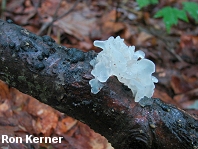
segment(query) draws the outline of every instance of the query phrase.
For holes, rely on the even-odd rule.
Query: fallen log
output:
[[[21,27],[14,24],[10,21],[7,22],[0,20],[0,79],[9,85],[18,89],[22,92],[32,96],[44,103],[49,105],[58,110],[70,116],[79,120],[88,125],[97,132],[106,137],[115,149],[121,148],[130,149],[134,148],[143,149],[155,149],[159,148],[168,149],[172,148],[177,149],[194,149],[198,148],[198,119],[182,110],[163,102],[159,99],[147,98],[142,99],[139,103],[135,103],[131,91],[124,86],[114,77],[110,78],[102,89],[98,94],[92,94],[89,82],[93,77],[90,73],[92,69],[89,63],[97,54],[93,51],[85,53],[75,48],[67,48],[56,44],[54,40],[48,36],[38,36]]]

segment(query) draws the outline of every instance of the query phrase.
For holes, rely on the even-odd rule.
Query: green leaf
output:
[[[136,0],[136,1],[138,4],[140,8],[147,6],[151,4],[157,4],[158,2],[158,0]]]
[[[196,22],[198,22],[198,4],[194,2],[184,2],[182,3],[183,5],[183,9],[188,12],[190,16],[194,19],[195,19]]]
[[[170,29],[172,25],[177,25],[178,21],[178,19],[180,19],[184,21],[188,22],[188,19],[186,14],[184,10],[180,10],[176,8],[173,8],[169,6],[168,6],[166,7],[165,7],[158,11],[154,16],[156,18],[163,17],[163,21],[165,24],[167,31],[170,32]]]

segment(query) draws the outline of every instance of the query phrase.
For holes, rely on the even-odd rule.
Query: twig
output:
[[[184,62],[182,58],[177,54],[175,53],[174,49],[170,48],[172,49],[166,48],[167,51],[175,57],[178,61],[183,62]]]
[[[74,4],[68,11],[64,13],[60,16],[56,18],[57,13],[59,8],[60,8],[60,4],[62,0],[61,0],[54,14],[53,18],[51,22],[44,23],[41,28],[38,32],[37,35],[41,35],[42,34],[45,29],[46,31],[46,27],[47,28],[50,26],[56,21],[60,19],[61,19],[67,15],[71,12],[72,12],[72,11],[77,5],[80,1],[81,0],[77,0]]]
[[[149,33],[150,33],[155,36],[160,40],[165,43],[166,43],[167,47],[166,45],[165,51],[166,50],[174,57],[178,60],[178,61],[183,62],[183,60],[177,53],[176,54],[174,49],[173,46],[174,45],[176,45],[176,42],[174,40],[168,39],[171,38],[167,36],[162,32],[160,32],[160,31],[153,28],[151,29],[150,29]],[[171,43],[173,44],[172,46]],[[144,28],[143,30],[145,30]]]
[[[166,43],[167,47],[165,49],[179,61],[182,62],[184,62],[182,58],[177,54],[176,54],[174,49],[172,47],[168,41],[162,38],[160,39],[167,43],[167,45]]]
[[[53,18],[56,18],[57,16],[58,11],[62,2],[62,0],[59,1],[61,2],[59,2],[55,12],[53,16]]]

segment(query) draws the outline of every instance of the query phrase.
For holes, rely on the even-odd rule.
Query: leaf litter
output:
[[[159,80],[156,86],[154,97],[162,99],[165,102],[170,103],[187,111],[192,114],[198,115],[198,109],[197,105],[198,95],[198,33],[197,24],[188,15],[189,23],[177,19],[178,25],[173,26],[168,34],[161,19],[155,19],[154,14],[165,6],[176,7],[182,7],[184,0],[166,1],[161,1],[157,4],[140,9],[135,1],[109,1],[103,0],[97,1],[93,0],[89,1],[59,0],[56,1],[52,0],[21,0],[19,1],[11,0],[7,2],[6,10],[3,15],[5,19],[11,19],[16,23],[31,31],[40,35],[48,34],[59,43],[67,47],[75,47],[84,51],[94,50],[100,53],[100,49],[93,47],[93,41],[98,39],[105,40],[110,36],[115,36],[119,35],[125,39],[127,45],[135,45],[137,50],[143,50],[146,54],[147,58],[151,59],[156,65],[156,71],[155,75]],[[94,133],[89,127],[76,120],[65,115],[47,106],[28,96],[21,93],[14,89],[9,89],[2,81],[0,84],[0,134],[8,133],[10,136],[17,135],[34,134],[38,136],[65,136],[61,144],[33,144],[35,148],[43,147],[46,148],[80,148],[85,149],[93,148],[102,149],[111,148],[109,143],[102,137],[98,134]],[[12,148],[24,148],[24,146],[14,144]],[[186,10],[189,10],[188,6],[184,6]],[[190,13],[196,13],[193,9]]]

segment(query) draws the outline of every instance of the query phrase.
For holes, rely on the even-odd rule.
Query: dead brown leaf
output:
[[[33,125],[34,129],[37,134],[41,133],[45,135],[43,136],[50,136],[52,132],[53,129],[55,129],[58,121],[58,114],[55,112],[56,111],[47,105],[39,103],[40,102],[34,99],[30,99],[27,106],[27,111],[34,116],[38,117],[33,121]]]
[[[140,32],[137,38],[134,38],[135,40],[134,44],[137,46],[141,46],[145,47],[154,46],[157,44],[156,38],[152,35],[146,32],[142,31],[143,32]]]
[[[73,127],[76,125],[77,122],[78,121],[70,117],[67,117],[58,122],[55,132],[59,135],[60,135],[67,132],[68,131]]]
[[[178,50],[177,51],[178,54],[186,61],[190,63],[198,63],[198,58],[197,60],[198,54],[198,49],[197,51],[198,43],[198,36],[186,35],[182,35],[181,37],[180,46]]]
[[[190,88],[187,82],[186,83],[183,79],[176,76],[172,76],[171,79],[171,86],[173,89],[175,94],[178,94],[183,93],[189,90],[190,90]]]
[[[0,79],[0,102],[2,102],[6,99],[10,99],[9,90],[8,86],[2,81]]]
[[[180,104],[183,109],[186,109],[195,102],[196,99],[197,101],[198,95],[198,88],[196,88],[194,89],[189,91],[185,93],[178,95],[175,96],[174,99],[176,102]]]
[[[125,27],[124,23],[120,22],[117,22],[116,19],[116,10],[113,10],[111,11],[107,14],[102,17],[99,23],[101,28],[101,30],[103,37],[107,37],[111,35],[124,29]]]

